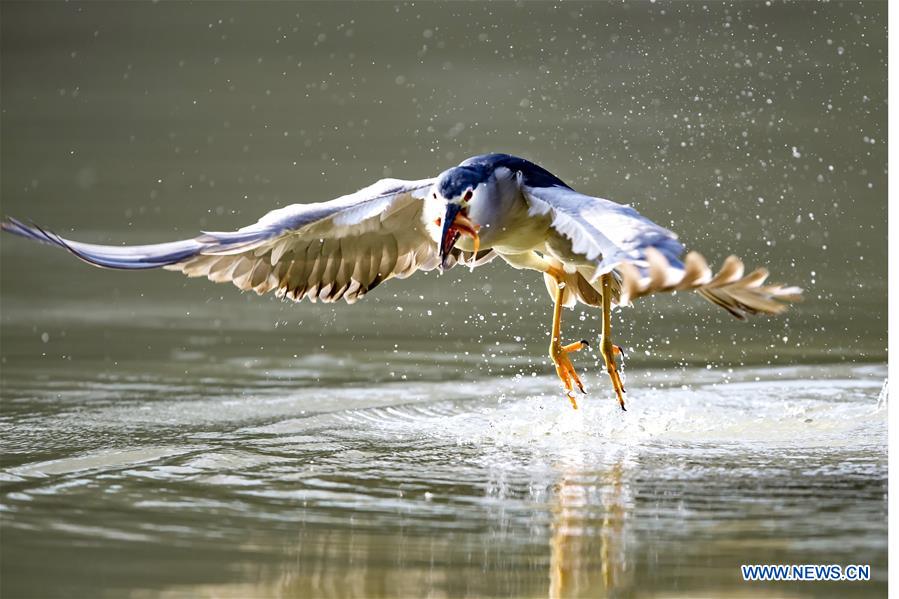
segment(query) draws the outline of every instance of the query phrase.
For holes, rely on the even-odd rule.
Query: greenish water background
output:
[[[4,236],[0,240],[0,350],[4,492],[0,550],[3,596],[212,590],[216,594],[415,595],[426,586],[436,594],[545,595],[562,551],[552,542],[572,484],[575,514],[588,524],[569,538],[581,556],[582,593],[751,590],[734,578],[741,558],[769,559],[774,538],[782,559],[885,559],[885,413],[871,414],[886,362],[886,3],[447,3],[3,3],[0,9],[0,201],[3,214],[28,218],[81,241],[146,243],[239,227],[282,204],[328,200],[385,176],[428,177],[474,153],[504,151],[532,158],[582,192],[631,203],[717,264],[731,252],[806,290],[806,300],[784,317],[740,323],[693,296],[649,298],[616,315],[617,341],[627,348],[634,420],[618,429],[606,382],[588,358],[578,360],[598,412],[572,424],[544,357],[550,306],[540,278],[497,265],[390,282],[356,306],[293,305],[165,272],[121,273],[88,268],[62,253]],[[702,405],[723,408],[703,424],[714,430],[737,413],[748,423],[708,442],[680,437]],[[538,450],[502,450],[545,431],[505,424],[544,416],[566,434]],[[331,487],[291,477],[319,459],[325,445],[333,472],[348,473]],[[597,314],[579,309],[565,314],[565,330],[574,339],[598,335]],[[820,416],[838,443],[826,451],[796,426]],[[723,378],[762,384],[702,395],[706,366]],[[751,431],[784,426],[796,437],[788,452],[776,433],[750,443]],[[421,410],[431,410],[462,428],[450,442]],[[339,421],[266,430],[304,415],[325,413]],[[378,501],[413,480],[417,501]],[[397,414],[376,412],[363,426],[352,411],[399,405]],[[616,581],[594,575],[611,562],[628,564]],[[464,415],[477,414],[503,433],[487,434]],[[429,433],[423,439],[395,424],[407,420]],[[197,480],[218,475],[232,478],[211,487]],[[834,532],[835,513],[854,530]],[[792,513],[776,526],[765,513]],[[756,480],[758,496],[744,489],[744,479]],[[459,511],[456,521],[434,503]],[[241,494],[248,478],[258,493]]]

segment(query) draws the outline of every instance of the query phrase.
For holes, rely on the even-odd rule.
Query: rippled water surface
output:
[[[614,314],[615,341],[627,349],[628,412],[620,412],[593,354],[574,356],[589,393],[575,412],[561,394],[545,352],[551,308],[540,278],[497,265],[387,282],[355,306],[291,305],[165,272],[120,273],[92,269],[59,252],[0,235],[0,596],[6,597],[187,596],[241,597],[678,596],[880,596],[886,592],[886,188],[886,3],[651,3],[4,3],[0,4],[1,210],[85,241],[145,243],[238,227],[283,204],[331,199],[386,175],[414,179],[430,176],[472,154],[500,149],[533,158],[584,192],[632,203],[718,264],[730,251],[771,268],[773,279],[805,287],[807,299],[782,317],[740,323],[694,296],[649,298]],[[872,581],[853,583],[743,583],[739,566],[752,563],[871,564]],[[595,310],[564,311],[565,339],[598,338]]]
[[[119,374],[96,377],[69,368],[48,377],[39,370],[4,377],[3,548],[3,564],[8,592],[91,594],[97,590],[230,596],[265,595],[417,595],[426,587],[438,595],[481,594],[529,595],[748,590],[738,578],[741,563],[871,563],[875,580],[860,589],[873,592],[885,584],[886,409],[877,403],[886,370],[879,366],[820,366],[734,370],[637,371],[629,373],[630,411],[621,413],[608,393],[599,393],[574,412],[558,394],[556,381],[549,376],[443,381],[294,385],[289,377],[327,373],[339,360],[323,354],[319,359],[270,363],[265,370],[247,369],[232,361],[182,374]],[[366,368],[349,360],[343,368]]]

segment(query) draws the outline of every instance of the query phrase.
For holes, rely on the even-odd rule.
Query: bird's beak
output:
[[[474,250],[472,260],[474,260],[479,249],[479,243],[478,228],[465,214],[461,205],[454,203],[449,203],[447,208],[443,223],[440,248],[441,269],[445,268],[447,258],[458,240],[461,234],[465,234],[473,239]]]

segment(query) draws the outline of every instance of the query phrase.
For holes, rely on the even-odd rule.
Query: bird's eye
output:
[[[467,190],[463,197],[463,200],[468,201],[470,200],[473,194],[472,190]]]
[[[433,200],[434,199],[436,199],[437,198],[436,193],[432,193]]]

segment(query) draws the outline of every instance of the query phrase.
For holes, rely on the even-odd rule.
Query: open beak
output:
[[[460,204],[451,203],[447,205],[447,209],[443,222],[443,226],[440,247],[441,269],[445,268],[447,259],[459,238],[463,234],[472,238],[474,247],[472,259],[472,263],[475,260],[479,247],[478,227],[468,218]]]

